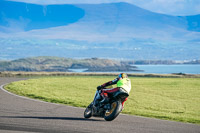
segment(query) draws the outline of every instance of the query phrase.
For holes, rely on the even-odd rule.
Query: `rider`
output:
[[[120,74],[119,75],[116,79],[115,79],[97,87],[98,90],[101,90],[101,95],[103,98],[104,99],[100,102],[105,103],[107,103],[109,100],[108,94],[112,94],[118,91],[122,90],[126,92],[128,95],[131,89],[131,82],[127,75],[128,74],[122,73]],[[117,84],[117,87],[115,88],[109,88],[107,89],[105,88],[111,85],[115,85],[113,84]],[[122,105],[124,108],[124,103],[127,99],[128,98],[124,99],[124,101],[122,101]]]

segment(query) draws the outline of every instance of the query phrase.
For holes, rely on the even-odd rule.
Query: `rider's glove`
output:
[[[103,87],[101,85],[97,87],[97,90],[101,90]]]

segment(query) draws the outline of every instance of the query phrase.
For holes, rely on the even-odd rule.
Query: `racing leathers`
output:
[[[131,82],[129,78],[128,77],[124,78],[120,77],[117,77],[117,78],[104,84],[97,87],[98,90],[101,90],[101,96],[105,99],[103,99],[104,101],[103,102],[109,101],[109,95],[121,90],[121,89],[128,94],[129,94],[129,93],[131,89]],[[115,84],[117,84],[117,87],[115,88],[105,88],[107,87]],[[126,100],[125,98],[123,102],[122,100],[122,105],[124,108],[124,102],[129,98],[126,98]]]

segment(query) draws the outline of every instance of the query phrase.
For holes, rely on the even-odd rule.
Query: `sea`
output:
[[[148,73],[163,74],[179,73],[190,74],[200,74],[200,64],[183,64],[179,65],[133,65],[136,66],[139,70],[143,70],[144,71],[134,72],[135,73]]]
[[[148,73],[155,74],[170,74],[175,73],[192,74],[200,74],[200,64],[183,64],[179,65],[134,65],[132,66],[136,66],[138,70],[142,70],[141,71],[125,72],[128,73],[143,73],[150,74]],[[83,69],[70,69],[71,71],[76,72],[83,72],[88,69],[87,68]],[[113,73],[120,73],[118,72],[110,72]]]

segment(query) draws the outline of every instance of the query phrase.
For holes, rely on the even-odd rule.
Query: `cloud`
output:
[[[166,14],[174,15],[174,16],[178,15],[180,16],[193,15],[200,14],[200,1],[196,0],[168,0],[170,1],[164,0],[143,0],[141,1],[135,0],[135,4],[141,7],[152,11],[155,12]]]

